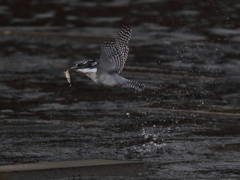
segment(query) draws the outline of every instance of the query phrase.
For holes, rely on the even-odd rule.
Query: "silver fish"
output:
[[[67,71],[64,71],[64,73],[68,82],[70,87],[72,86],[72,84],[71,75],[69,70],[65,70]]]

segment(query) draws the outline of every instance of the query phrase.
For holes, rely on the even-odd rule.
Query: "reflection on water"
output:
[[[64,1],[1,1],[0,12],[1,16],[0,43],[0,164],[101,158],[125,160],[138,160],[146,162],[151,169],[148,179],[202,179],[225,178],[238,179],[240,167],[239,163],[240,107],[240,52],[238,43],[240,38],[238,23],[240,3],[236,0],[232,1],[179,1],[102,1],[97,3],[93,1],[80,2]],[[144,94],[125,89],[110,89],[96,85],[86,77],[73,73],[74,86],[70,89],[62,72],[82,58],[98,58],[101,43],[106,37],[115,35],[119,27],[118,20],[127,19],[133,24],[133,35],[130,45],[130,54],[122,76],[142,82],[148,86]]]

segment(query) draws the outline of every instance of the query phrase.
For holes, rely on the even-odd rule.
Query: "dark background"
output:
[[[239,26],[240,12],[240,2],[236,0],[217,1],[188,0],[182,1],[176,0],[146,1],[142,0],[126,1],[108,0],[104,1],[50,0],[46,1],[36,0],[0,0],[0,161],[0,165],[33,162],[72,160],[99,158],[142,161],[148,165],[150,172],[147,177],[138,177],[144,179],[240,179],[240,172],[240,135],[240,46],[240,30]],[[101,44],[106,37],[116,37],[121,23],[125,21],[130,22],[133,27],[129,56],[122,74],[123,76],[146,84],[147,88],[145,92],[139,93],[132,90],[117,88],[113,89],[99,86],[83,75],[73,73],[73,87],[69,87],[63,72],[80,60],[86,58],[99,59]]]

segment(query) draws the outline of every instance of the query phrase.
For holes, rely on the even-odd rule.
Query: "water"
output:
[[[240,139],[240,81],[239,40],[240,34],[238,24],[240,3],[236,1],[183,1],[140,1],[82,2],[64,1],[27,1],[23,4],[17,1],[2,1],[0,11],[1,16],[0,43],[0,164],[9,164],[33,162],[87,159],[99,158],[143,161],[149,166],[150,172],[144,179],[239,179]],[[147,88],[144,94],[125,89],[111,89],[99,86],[83,75],[73,74],[74,86],[70,88],[62,72],[76,63],[76,61],[86,58],[98,59],[101,44],[105,37],[116,36],[119,28],[118,20],[127,19],[133,24],[133,35],[130,44],[130,53],[122,76],[147,84]]]

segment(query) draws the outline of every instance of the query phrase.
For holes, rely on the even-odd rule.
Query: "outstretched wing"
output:
[[[98,64],[98,68],[97,73],[110,72],[108,73],[114,72],[112,73],[117,73],[119,74],[123,68],[128,55],[129,48],[127,46],[130,40],[131,36],[131,26],[127,25],[124,25],[120,30],[118,35],[116,39],[114,40],[109,40],[105,41],[102,45],[101,51],[101,55]]]

